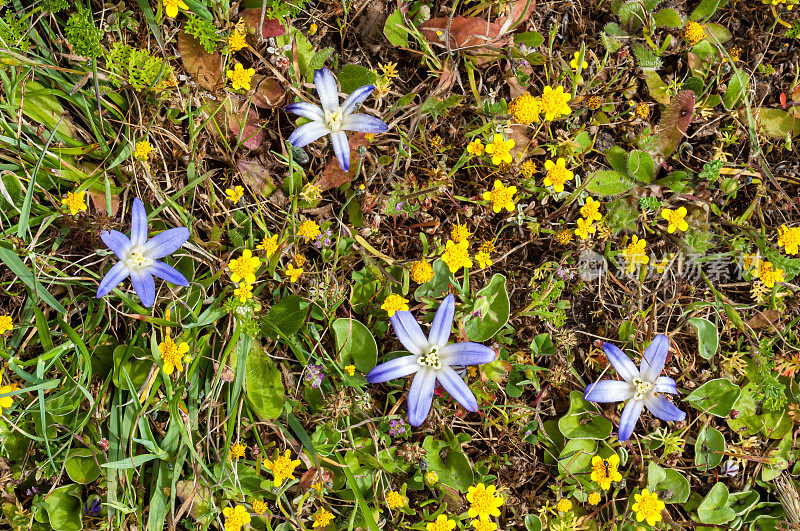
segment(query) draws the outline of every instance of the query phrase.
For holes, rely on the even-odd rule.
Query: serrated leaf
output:
[[[652,49],[645,45],[639,44],[634,44],[633,47],[634,54],[636,57],[640,67],[643,69],[658,70],[664,64]]]

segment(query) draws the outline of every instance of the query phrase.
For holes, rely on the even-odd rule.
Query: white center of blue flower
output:
[[[648,393],[652,390],[653,386],[652,382],[645,381],[640,378],[634,378],[632,381],[635,387],[635,393],[633,398],[636,400],[643,400]]]
[[[148,267],[153,264],[153,259],[146,255],[141,247],[138,247],[131,250],[125,260],[126,267],[131,270],[140,270]]]
[[[325,122],[326,124],[332,132],[337,132],[341,130],[343,118],[343,113],[341,108],[338,108],[332,111],[325,109]]]
[[[442,364],[439,356],[437,351],[438,347],[434,345],[430,347],[429,351],[425,354],[419,356],[416,361],[419,366],[426,367],[430,367],[438,370],[442,368]]]

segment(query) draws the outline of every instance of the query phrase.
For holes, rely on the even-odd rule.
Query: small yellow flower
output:
[[[491,520],[477,519],[472,519],[471,524],[475,529],[475,531],[497,531],[497,524]]]
[[[269,510],[266,502],[262,500],[256,500],[252,502],[252,510],[259,515],[264,516],[268,513]]]
[[[483,269],[492,265],[493,263],[489,254],[483,251],[479,251],[475,256],[475,260],[477,261],[479,268]]]
[[[381,308],[385,310],[390,317],[394,316],[395,312],[400,311],[408,311],[409,309],[408,303],[409,301],[401,296],[396,294],[389,294],[386,298]]]
[[[573,232],[569,229],[564,229],[556,233],[556,239],[560,245],[567,245],[572,241],[573,237]]]
[[[241,63],[237,63],[234,67],[234,70],[227,70],[227,76],[232,82],[232,88],[235,90],[243,89],[244,90],[250,90],[250,82],[255,72],[254,68],[244,69]]]
[[[440,514],[435,521],[427,524],[426,527],[426,531],[450,531],[456,528],[456,522],[448,518],[444,514]]]
[[[545,86],[541,99],[542,107],[546,120],[551,121],[571,114],[571,109],[568,104],[572,96],[568,93],[564,93],[563,86],[558,86],[555,90],[549,86]]]
[[[574,231],[574,234],[582,240],[588,239],[590,234],[596,233],[597,228],[590,219],[579,218],[576,223],[577,223],[577,227]]]
[[[230,270],[232,282],[237,283],[243,280],[247,283],[251,284],[255,282],[256,278],[255,273],[261,263],[260,258],[253,256],[251,250],[245,249],[240,257],[229,262],[228,266]]]
[[[631,242],[622,253],[626,260],[627,264],[627,271],[632,274],[638,264],[645,265],[649,263],[650,258],[646,253],[646,240],[638,238],[635,234],[632,238]]]
[[[509,109],[515,121],[523,125],[529,125],[539,121],[542,110],[541,100],[526,92],[514,99]]]
[[[476,138],[469,143],[467,147],[467,152],[475,156],[482,156],[486,148],[481,140]]]
[[[556,505],[556,509],[560,512],[565,513],[570,511],[572,507],[572,502],[567,498],[561,498]]]
[[[223,508],[223,514],[226,518],[225,525],[225,531],[240,531],[242,527],[250,523],[252,518],[246,508],[242,505],[238,505],[234,508],[228,507]]]
[[[422,284],[426,283],[433,278],[434,274],[432,267],[427,261],[419,260],[414,262],[410,270],[410,276],[415,283]]]
[[[79,212],[87,210],[87,206],[85,201],[86,191],[80,191],[78,192],[68,192],[66,197],[62,199],[62,204],[67,205],[71,215],[75,215]]]
[[[760,263],[759,268],[754,276],[760,279],[767,288],[773,288],[776,282],[785,282],[785,272],[781,269],[774,269],[774,266],[772,262],[762,260]]]
[[[693,21],[688,21],[685,28],[683,32],[683,36],[687,43],[692,46],[703,40],[705,37],[705,31],[703,26],[697,22]]]
[[[230,447],[228,457],[228,461],[237,460],[245,456],[246,448],[243,444],[238,443]]]
[[[303,274],[304,270],[303,268],[296,268],[290,263],[285,270],[285,276],[288,277],[291,282],[297,282],[301,275]]]
[[[389,63],[380,64],[379,67],[382,71],[383,75],[386,79],[391,80],[395,79],[399,77],[399,73],[397,71],[397,63],[387,62]]]
[[[488,254],[490,254],[496,251],[496,249],[493,241],[489,240],[484,240],[481,244],[479,250]]]
[[[354,365],[350,364],[346,366],[345,365],[344,369],[351,377],[354,376],[355,372],[356,369]]]
[[[4,334],[4,333],[13,329],[13,320],[10,315],[0,315],[0,335]]]
[[[189,9],[188,5],[182,0],[163,0],[163,3],[167,17],[171,18],[175,18],[178,14],[178,8],[182,9],[187,10]]]
[[[315,35],[317,33],[318,29],[318,25],[315,23],[311,23],[309,26],[308,34],[311,36]]]
[[[489,190],[483,193],[483,199],[492,203],[493,212],[498,213],[504,208],[509,212],[513,212],[515,208],[515,201],[513,196],[517,191],[516,185],[507,187],[499,180],[495,180],[493,190]]]
[[[595,491],[588,496],[588,503],[593,506],[598,504],[601,500],[601,496],[599,492]]]
[[[490,155],[493,164],[498,165],[502,163],[510,164],[513,160],[510,151],[515,145],[515,141],[513,139],[505,140],[501,134],[495,134],[491,143],[485,146],[486,153]]]
[[[468,229],[467,224],[455,224],[451,231],[451,238],[454,242],[459,243],[463,241],[468,241],[472,233]]]
[[[593,456],[591,462],[592,470],[590,479],[600,485],[601,489],[606,490],[610,489],[612,482],[617,482],[622,480],[622,476],[618,469],[620,459],[617,454],[612,454],[609,458],[605,459],[598,455]]]
[[[231,51],[235,52],[247,47],[246,36],[241,33],[237,29],[230,34],[228,38],[228,45]]]
[[[648,525],[653,526],[658,522],[662,520],[662,512],[665,507],[665,503],[658,499],[657,492],[650,493],[647,489],[643,489],[641,494],[635,494],[634,497],[637,502],[632,505],[632,509],[636,514],[637,523],[646,520]]]
[[[436,484],[439,480],[438,474],[434,471],[429,471],[425,474],[424,479],[426,484],[431,485],[431,486]]]
[[[778,230],[778,245],[784,248],[785,254],[796,255],[800,249],[800,227],[789,228],[784,223]]]
[[[645,102],[641,102],[636,105],[635,112],[636,116],[642,119],[646,119],[650,113],[650,108]]]
[[[585,203],[580,210],[581,214],[589,221],[599,221],[602,219],[602,215],[599,211],[602,204],[590,197],[588,197]]]
[[[662,218],[668,221],[668,233],[673,233],[677,230],[682,231],[688,230],[689,226],[685,219],[688,210],[684,207],[681,207],[676,210],[667,209],[663,209],[661,213]]]
[[[730,58],[732,62],[736,62],[739,61],[742,50],[739,46],[735,46],[728,50],[730,51],[729,52]]]
[[[466,497],[470,505],[468,512],[468,517],[473,518],[478,517],[482,519],[488,519],[490,516],[499,517],[500,513],[499,507],[503,505],[504,501],[502,497],[495,495],[495,486],[491,485],[487,486],[481,482],[476,485],[469,487]]]
[[[320,226],[316,222],[312,220],[305,220],[300,226],[297,231],[297,236],[304,238],[305,243],[307,243],[321,234]]]
[[[473,264],[469,257],[468,246],[468,242],[464,242],[456,243],[449,239],[446,243],[446,249],[442,256],[442,259],[448,267],[451,273],[455,273],[462,267],[471,268]]]
[[[11,395],[0,398],[0,415],[2,415],[3,410],[10,408],[13,404],[14,399],[14,395]],[[10,384],[8,385],[0,386],[0,394],[8,393],[19,390],[21,388],[16,384]]]
[[[179,344],[174,343],[170,337],[166,336],[163,341],[158,346],[163,363],[163,370],[165,374],[170,375],[177,369],[180,373],[183,370],[182,361],[185,355],[189,350],[189,346],[187,342],[182,342]]]
[[[274,235],[270,237],[265,236],[262,241],[257,247],[265,252],[268,257],[272,256],[277,250],[279,245],[277,235]]]
[[[319,200],[322,196],[322,191],[321,187],[313,183],[309,182],[303,188],[300,194],[301,198],[306,201],[310,202],[314,202]]]
[[[286,479],[293,479],[294,469],[301,464],[301,460],[292,460],[291,457],[290,450],[285,450],[284,455],[277,454],[278,456],[273,462],[266,458],[264,462],[264,467],[268,470],[272,471],[274,479],[273,480],[273,484],[277,487],[283,484]]]
[[[224,191],[228,200],[235,204],[239,202],[239,200],[243,197],[244,193],[244,187],[237,185],[233,189],[229,188]]]
[[[564,191],[564,184],[568,181],[574,178],[574,173],[566,168],[566,162],[564,158],[558,158],[555,163],[551,160],[545,161],[545,169],[548,170],[543,182],[545,186],[552,186],[555,192],[559,193]]]
[[[597,96],[591,96],[587,101],[587,108],[592,111],[596,110],[600,108],[602,104],[602,100]]]
[[[386,502],[388,506],[391,510],[395,510],[399,508],[405,507],[408,503],[408,498],[400,493],[393,490],[390,490],[386,495]]]
[[[240,282],[237,288],[234,289],[234,296],[239,299],[241,303],[246,303],[249,299],[253,298],[253,291],[252,285],[245,282]]]
[[[321,508],[315,515],[315,519],[313,524],[313,528],[323,528],[328,526],[335,516],[329,511],[323,508]]]
[[[530,178],[536,171],[536,163],[529,159],[522,163],[520,167],[520,173],[525,177]]]
[[[573,58],[569,63],[571,67],[572,68],[576,70],[578,69],[578,62],[580,58],[580,51],[576,51],[573,56]],[[588,62],[584,60],[581,64],[581,69],[585,70],[589,66]]]
[[[151,152],[153,151],[153,148],[147,139],[135,142],[134,153],[134,157],[140,160],[146,161],[149,157]]]
[[[294,262],[297,267],[303,267],[307,260],[307,259],[303,254],[299,253],[293,257]]]

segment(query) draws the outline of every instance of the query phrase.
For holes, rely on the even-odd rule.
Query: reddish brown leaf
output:
[[[202,87],[208,90],[216,90],[221,87],[223,82],[222,73],[222,65],[221,56],[217,53],[210,54],[206,52],[198,40],[182,31],[178,34],[178,50],[186,72]]]
[[[264,135],[263,129],[258,124],[258,116],[255,108],[250,108],[248,113],[242,111],[229,117],[228,123],[230,131],[239,139],[239,135],[242,128],[242,123],[244,126],[244,131],[241,136],[242,145],[249,149],[254,150],[260,147],[263,141]]]
[[[779,311],[772,309],[768,309],[762,312],[759,312],[754,316],[748,320],[747,324],[755,330],[767,328],[771,329],[780,319],[781,315]]]
[[[498,48],[508,44],[510,36],[502,34],[502,25],[477,17],[466,18],[459,16],[451,19],[446,17],[431,19],[418,26],[422,33],[431,43],[443,43],[449,29],[449,45],[455,49],[478,56],[479,63],[490,61],[499,57]],[[441,37],[436,33],[441,31]]]
[[[105,193],[101,192],[96,192],[89,189],[88,193],[92,201],[93,206],[99,211],[105,212],[106,208],[105,199]],[[119,209],[119,204],[120,200],[119,195],[113,194],[111,196],[111,215],[112,217],[116,215]]]
[[[267,77],[257,74],[252,77],[251,84],[253,95],[252,102],[258,107],[266,109],[273,108],[282,105],[285,99],[286,91],[276,77]]]
[[[355,133],[349,140],[351,162],[350,169],[347,173],[343,171],[334,155],[315,184],[319,186],[323,192],[352,181],[358,166],[357,162],[359,158],[358,148],[362,146],[368,146],[369,142],[363,133]]]
[[[661,152],[664,156],[669,156],[676,150],[686,131],[691,121],[695,105],[695,95],[693,91],[689,90],[683,90],[677,94],[666,108],[658,125],[658,133],[660,142]]]
[[[286,34],[286,29],[279,20],[265,17],[261,30],[261,35],[256,31],[256,38],[262,40],[273,37],[281,36]],[[245,23],[248,27],[257,29],[261,21],[261,9],[256,8],[254,9],[245,9],[240,12],[240,19],[245,21]]]
[[[511,15],[513,24],[521,25],[530,18],[535,10],[536,4],[536,0],[516,0],[513,5]]]

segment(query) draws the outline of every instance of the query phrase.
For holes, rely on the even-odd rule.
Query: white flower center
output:
[[[337,132],[341,130],[343,118],[343,113],[340,107],[333,111],[325,110],[325,120],[326,124],[332,132]]]
[[[634,378],[632,382],[635,386],[635,393],[633,398],[636,400],[640,400],[644,399],[647,394],[651,391],[654,385],[652,382],[645,381],[640,378]]]
[[[429,351],[425,354],[419,356],[416,361],[419,366],[426,367],[430,367],[438,370],[442,368],[442,364],[440,358],[438,354],[438,347],[434,345],[430,347]]]
[[[146,255],[142,247],[138,247],[131,250],[125,260],[125,265],[131,270],[140,270],[148,267],[153,264],[153,259]]]

